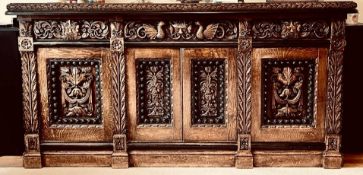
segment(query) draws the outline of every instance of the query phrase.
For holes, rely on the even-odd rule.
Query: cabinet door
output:
[[[109,58],[110,54],[108,48],[39,48],[37,53],[38,57],[38,72],[40,85],[39,88],[40,93],[41,123],[41,137],[44,142],[50,141],[63,142],[99,142],[112,141],[113,121],[112,117],[111,104],[111,68],[107,65],[111,64]]]
[[[127,50],[127,68],[127,102],[128,100],[127,111],[129,121],[128,125],[129,129],[129,139],[132,141],[173,142],[182,141],[182,121],[181,101],[180,72],[179,49],[163,49],[141,48],[131,48]]]
[[[235,62],[236,56],[236,49],[230,48],[201,48],[199,49],[185,49],[182,67],[183,73],[183,137],[184,141],[236,141],[236,66]]]
[[[252,71],[253,80],[252,85],[252,141],[261,142],[267,141],[274,142],[324,142],[324,119],[325,115],[326,89],[327,72],[326,68],[327,62],[327,49],[323,48],[259,48],[253,50]]]

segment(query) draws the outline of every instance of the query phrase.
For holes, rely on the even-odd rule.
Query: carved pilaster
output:
[[[328,61],[328,69],[327,98],[326,117],[325,121],[326,131],[327,134],[325,139],[326,147],[323,164],[325,168],[340,168],[342,164],[342,157],[340,151],[340,143],[342,115],[342,86],[343,64],[343,56],[344,48],[346,44],[345,35],[345,20],[337,20],[331,22],[331,42]]]
[[[34,50],[32,34],[32,25],[30,21],[19,21],[19,28],[18,47],[21,55],[22,73],[23,100],[24,122],[25,133],[24,137],[25,145],[25,150],[23,160],[23,164],[25,168],[41,168],[41,161],[39,135],[38,101],[37,71],[37,67],[36,56]]]
[[[110,46],[112,65],[112,100],[113,120],[115,125],[114,130],[113,143],[114,151],[112,155],[112,168],[127,168],[128,166],[127,142],[126,133],[126,93],[125,89],[126,83],[125,65],[124,48],[124,40],[122,30],[122,24],[119,22],[111,22],[111,33]]]
[[[253,158],[251,152],[251,95],[252,95],[251,88],[251,70],[252,50],[252,46],[251,25],[249,21],[240,21],[239,24],[238,50],[237,63],[237,75],[238,79],[237,90],[237,96],[238,100],[237,111],[238,139],[238,147],[236,159],[236,168],[253,168]]]

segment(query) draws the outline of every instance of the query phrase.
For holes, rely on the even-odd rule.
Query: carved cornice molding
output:
[[[322,21],[278,21],[274,22],[270,21],[263,21],[259,22],[254,22],[252,29],[253,33],[253,38],[256,39],[328,39],[330,32],[330,26],[328,22]]]
[[[234,3],[212,4],[213,3],[190,4],[125,4],[121,3],[117,4],[108,4],[110,3],[102,4],[88,4],[84,3],[78,4],[54,3],[12,3],[7,6],[8,14],[19,14],[16,12],[35,12],[64,13],[71,12],[106,13],[110,12],[127,13],[139,13],[155,11],[162,12],[197,12],[220,11],[231,11],[242,12],[248,10],[268,10],[272,9],[281,10],[309,9],[314,10],[332,10],[337,9],[354,10],[357,6],[357,4],[353,2],[276,2],[274,3]]]

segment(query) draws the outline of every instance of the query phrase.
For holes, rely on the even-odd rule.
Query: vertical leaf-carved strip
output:
[[[23,89],[23,98],[24,114],[25,132],[28,133],[38,133],[38,117],[37,112],[38,114],[37,98],[36,65],[36,61],[35,56],[33,52],[21,52],[22,69]]]
[[[239,29],[238,48],[237,68],[238,78],[238,92],[237,90],[238,98],[238,103],[237,107],[238,113],[237,118],[238,116],[238,127],[239,133],[244,134],[249,134],[251,130],[251,92],[252,94],[251,87],[251,66],[252,46],[251,27],[248,21],[244,21],[239,23]]]
[[[120,69],[119,54],[118,56],[117,52],[112,52],[111,56],[112,72],[112,101],[113,115],[114,115],[113,119],[115,126],[115,134],[121,132],[120,115],[121,117],[120,106],[120,100],[119,102],[120,96],[120,78],[119,67]]]
[[[341,130],[342,110],[342,84],[343,62],[343,56],[344,48],[346,44],[345,37],[345,24],[343,20],[333,21],[331,27],[331,44],[328,62],[328,86],[327,99],[328,97],[327,108],[326,129],[328,134],[340,134]]]
[[[115,125],[114,134],[126,134],[126,89],[125,91],[126,85],[125,65],[124,48],[122,34],[122,24],[119,22],[111,22],[111,39],[110,43],[112,63],[112,74],[113,72],[112,81],[112,91],[114,118],[113,116]]]

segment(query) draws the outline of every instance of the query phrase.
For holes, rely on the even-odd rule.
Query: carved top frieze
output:
[[[329,39],[330,35],[330,23],[323,21],[295,21],[292,20],[288,21],[266,21],[254,22],[252,29],[254,39]]]
[[[247,11],[256,12],[262,12],[265,10],[294,10],[298,9],[321,10],[336,10],[340,9],[346,11],[353,11],[357,6],[357,4],[353,2],[275,2],[273,3],[229,3],[217,4],[209,3],[193,4],[195,3],[187,4],[158,4],[154,3],[138,4],[130,4],[124,3],[114,4],[110,3],[100,4],[89,4],[83,3],[77,4],[55,3],[12,3],[7,6],[8,11],[7,14],[17,15],[30,13],[31,14],[39,13],[40,14],[45,13],[60,14],[69,12],[73,13],[77,12],[98,13],[107,13],[111,12],[124,13],[132,13],[157,12],[209,12],[222,11],[226,12],[233,11],[237,13],[244,13]]]

